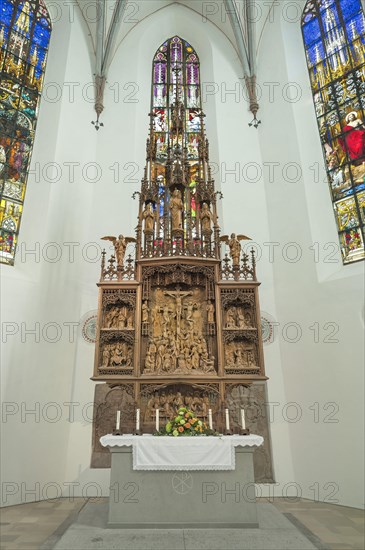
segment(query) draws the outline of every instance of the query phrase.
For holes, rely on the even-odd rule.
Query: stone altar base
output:
[[[251,528],[258,527],[253,465],[253,453],[256,447],[236,447],[236,470],[220,471],[150,471],[132,470],[132,447],[109,447],[112,457],[108,527],[115,528],[179,529],[186,528]]]
[[[305,529],[301,530],[271,504],[259,502],[257,506],[259,528],[235,529],[168,529],[164,530],[154,529],[107,529],[108,499],[100,499],[95,502],[88,502],[71,525],[66,525],[42,545],[41,550],[111,550],[115,549],[122,550],[308,550],[325,549],[319,540]]]

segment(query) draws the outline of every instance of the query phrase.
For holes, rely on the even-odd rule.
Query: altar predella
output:
[[[102,237],[113,243],[114,249],[110,259],[103,251],[99,292],[97,335],[93,381],[104,382],[96,385],[93,436],[92,467],[108,467],[110,463],[109,451],[100,445],[99,438],[115,428],[116,411],[120,410],[121,429],[126,433],[131,433],[135,424],[135,411],[139,408],[141,426],[144,433],[154,433],[157,408],[161,425],[171,419],[180,407],[191,409],[205,422],[211,409],[216,428],[223,417],[223,411],[228,408],[232,427],[239,426],[241,409],[245,409],[247,427],[254,433],[264,436],[265,444],[255,452],[255,481],[272,482],[272,473],[266,400],[265,376],[255,255],[249,244],[249,238],[241,234],[221,235],[217,212],[217,201],[223,197],[215,188],[209,163],[209,145],[205,135],[204,114],[201,107],[199,60],[192,46],[175,36],[160,47],[154,59],[152,102],[146,164],[141,189],[133,195],[139,199],[139,212],[135,238],[121,235]]]

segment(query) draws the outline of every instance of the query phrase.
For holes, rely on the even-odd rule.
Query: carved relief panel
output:
[[[259,375],[263,370],[259,349],[257,315],[255,301],[255,288],[221,289],[222,319],[224,372],[227,374],[240,374]]]
[[[135,318],[136,296],[135,290],[101,288],[101,300],[99,318],[99,323],[100,327],[98,337],[98,343],[96,353],[96,365],[95,376],[114,375],[120,375],[124,376],[133,374],[135,333]]]
[[[251,433],[263,435],[264,439],[264,444],[256,449],[254,455],[254,470],[256,483],[271,483],[274,481],[273,476],[270,444],[269,417],[266,405],[265,384],[254,384],[247,386],[240,384],[227,384],[225,388],[225,402],[229,409],[232,426],[240,427],[240,417],[241,409],[245,409],[246,424],[249,426]]]
[[[95,386],[94,409],[93,428],[92,445],[93,449],[91,463],[91,468],[106,468],[110,467],[110,455],[109,450],[101,446],[99,439],[104,435],[112,432],[115,427],[115,422],[118,409],[121,414],[121,424],[127,433],[132,433],[133,427],[133,419],[136,406],[134,388],[134,384],[122,384],[117,386],[111,387],[106,384],[98,384]]]
[[[213,414],[218,410],[220,401],[219,396],[219,388],[218,384],[154,384],[146,385],[141,385],[141,412],[145,431],[154,431],[155,425],[155,412],[158,408],[161,421],[161,425],[163,425],[176,414],[179,407],[186,407],[194,411],[199,419],[208,421],[208,410],[211,409]]]
[[[152,376],[179,375],[216,375],[217,361],[217,349],[215,335],[215,315],[213,273],[206,267],[199,269],[195,266],[181,266],[180,270],[174,266],[166,269],[164,273],[148,273],[144,280],[142,310],[142,325],[141,329],[142,341],[141,363],[143,374]]]

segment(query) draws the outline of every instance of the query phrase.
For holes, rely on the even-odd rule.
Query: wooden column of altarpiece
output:
[[[223,408],[229,408],[232,428],[239,428],[241,407],[245,409],[247,424],[251,432],[264,436],[265,444],[255,451],[255,480],[261,482],[272,482],[272,473],[265,376],[255,255],[249,246],[242,247],[243,235],[220,236],[216,204],[218,196],[210,172],[208,146],[201,112],[199,156],[192,161],[184,144],[184,106],[177,100],[172,109],[168,149],[165,158],[158,158],[153,122],[147,146],[147,163],[139,197],[139,211],[136,238],[106,237],[114,243],[114,253],[108,261],[103,252],[99,290],[97,336],[93,380],[103,383],[96,385],[94,418],[92,467],[110,467],[110,452],[99,444],[99,438],[115,429],[116,411],[121,410],[121,429],[130,434],[134,428],[136,408],[140,409],[141,427],[146,434],[155,430],[155,410],[159,408],[162,425],[175,414],[177,408],[184,405],[194,410],[200,418],[207,420],[208,409],[212,409],[214,426],[220,428]],[[194,173],[194,187],[190,184]]]

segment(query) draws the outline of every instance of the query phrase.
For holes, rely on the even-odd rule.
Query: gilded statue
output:
[[[172,194],[169,206],[171,213],[172,231],[178,231],[182,230],[182,220],[183,204],[181,192],[179,189],[175,189]]]
[[[211,231],[211,225],[213,216],[209,208],[208,204],[204,202],[201,209],[200,215],[202,231],[204,233],[210,233]]]
[[[137,243],[136,239],[131,237],[124,237],[123,235],[119,235],[119,237],[110,236],[106,236],[101,239],[103,240],[107,240],[112,242],[114,246],[116,261],[117,259],[117,267],[123,267],[123,265],[126,249],[128,244],[132,242]]]
[[[232,261],[233,268],[239,268],[241,251],[241,246],[240,241],[245,240],[252,240],[248,237],[243,235],[237,235],[232,233],[230,237],[227,235],[222,236],[220,239],[221,242],[225,242],[229,246],[230,254]]]
[[[152,203],[148,203],[145,208],[142,215],[145,223],[144,226],[144,232],[148,234],[152,234],[154,230],[155,220],[155,213],[153,209]]]

